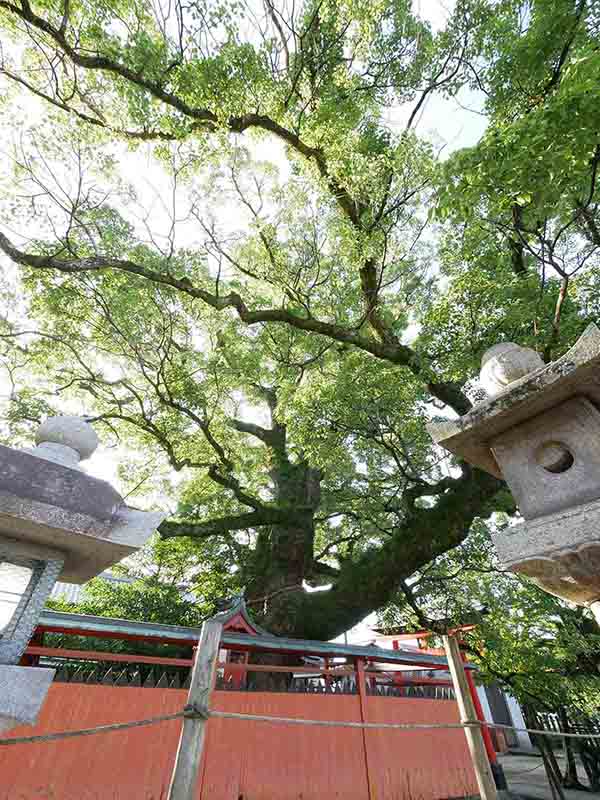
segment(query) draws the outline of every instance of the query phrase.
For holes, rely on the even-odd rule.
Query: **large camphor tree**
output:
[[[596,314],[598,232],[597,175],[600,158],[598,7],[585,1],[458,0],[443,27],[434,33],[407,0],[309,0],[305,2],[108,2],[1,0],[3,128],[13,132],[6,150],[0,244],[7,267],[0,338],[9,385],[11,434],[50,409],[79,404],[128,448],[125,476],[134,494],[173,499],[173,515],[159,530],[166,541],[185,536],[192,572],[205,592],[242,588],[262,624],[277,634],[331,638],[390,601],[401,582],[466,539],[474,519],[512,508],[504,485],[492,476],[447,459],[431,445],[424,424],[436,414],[461,414],[470,409],[480,354],[502,338],[535,346],[548,360],[560,354]],[[416,131],[428,103],[475,101],[490,123],[477,145],[449,156]]]

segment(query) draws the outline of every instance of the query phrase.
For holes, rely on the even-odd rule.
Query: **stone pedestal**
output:
[[[586,504],[515,525],[493,538],[497,553],[505,568],[529,576],[548,592],[580,605],[593,605],[600,597],[600,499]]]

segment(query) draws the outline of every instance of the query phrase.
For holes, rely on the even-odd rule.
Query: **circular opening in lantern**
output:
[[[572,466],[574,462],[574,456],[566,445],[560,442],[549,442],[542,445],[536,452],[536,463],[548,472],[555,474],[563,473],[569,470]]]

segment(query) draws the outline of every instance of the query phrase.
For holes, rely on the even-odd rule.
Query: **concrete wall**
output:
[[[506,699],[513,722],[518,727],[525,728],[526,726],[525,720],[521,711],[520,707],[515,698],[508,694],[506,694]],[[520,748],[526,750],[532,750],[533,746],[530,737],[526,732],[520,731],[516,731],[516,736],[517,736]]]

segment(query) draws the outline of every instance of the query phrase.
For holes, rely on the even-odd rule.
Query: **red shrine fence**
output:
[[[211,718],[197,790],[197,800],[436,800],[478,794],[463,730],[380,730],[305,726]],[[211,701],[212,710],[273,716],[357,722],[426,723],[442,724],[459,722],[457,703],[424,673],[419,694],[407,695],[410,687],[393,687],[358,659],[354,664],[293,668],[221,663]],[[0,800],[162,800],[166,797],[181,727],[179,719],[145,727],[53,742],[7,746],[0,751]],[[79,666],[74,658],[76,651],[59,651],[64,661],[35,727],[13,729],[11,736],[43,734],[148,718],[182,710],[187,698],[184,672],[191,662],[146,656],[140,664],[120,668],[138,655],[104,654],[78,652]],[[265,691],[264,672],[276,677],[270,691]],[[263,673],[258,691],[249,676]],[[281,691],[281,672],[289,674],[285,691]],[[50,648],[29,648],[38,654]]]

